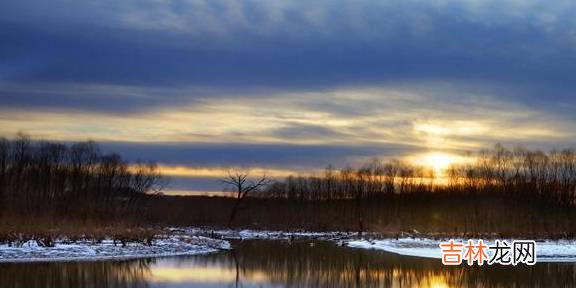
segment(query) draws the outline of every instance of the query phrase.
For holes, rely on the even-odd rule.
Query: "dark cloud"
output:
[[[177,144],[123,143],[118,142],[114,143],[102,143],[103,151],[117,152],[131,160],[156,161],[163,164],[176,165],[184,165],[198,167],[225,167],[229,166],[250,167],[284,167],[298,169],[321,168],[331,164],[341,166],[351,164],[356,164],[357,157],[372,157],[376,156],[385,157],[398,156],[404,154],[421,151],[421,149],[408,146],[391,144],[387,145],[373,146],[360,145],[356,146],[334,145],[294,145],[272,144],[240,144],[236,143],[222,144]]]
[[[41,110],[80,110],[104,113],[138,113],[163,107],[198,104],[202,96],[206,98],[216,94],[207,90],[190,88],[181,90],[176,89],[148,87],[103,85],[85,85],[71,84],[67,85],[43,84],[35,84],[21,85],[11,83],[0,85],[0,106],[18,108],[35,108]]]
[[[345,134],[341,132],[334,129],[317,125],[299,124],[291,124],[274,130],[272,134],[281,138],[294,139],[300,138],[301,139],[333,139],[336,141],[340,139],[344,138]]]
[[[241,41],[231,43],[225,50],[202,46],[189,46],[182,38],[177,38],[175,47],[129,41],[107,37],[104,33],[96,33],[91,37],[72,35],[54,35],[38,30],[23,30],[13,25],[2,25],[3,44],[0,52],[7,67],[1,73],[5,81],[67,82],[100,83],[153,86],[158,85],[170,86],[187,85],[251,87],[256,86],[274,86],[288,88],[311,88],[378,83],[406,79],[472,79],[529,83],[534,82],[556,84],[565,82],[576,69],[571,55],[572,50],[559,50],[542,58],[531,53],[539,53],[539,44],[526,43],[531,40],[537,43],[546,40],[530,34],[517,35],[504,31],[488,31],[475,33],[474,27],[460,27],[461,32],[445,31],[436,37],[413,40],[399,36],[368,44],[357,42],[345,35],[340,39],[329,40],[299,39],[289,45],[273,38],[247,36],[248,47]],[[525,45],[535,45],[534,52],[515,51]],[[458,42],[437,43],[444,37],[461,38]],[[156,33],[142,35],[148,39],[164,38]],[[129,32],[109,32],[120,34],[118,38],[131,37]],[[478,43],[477,38],[486,39],[489,43]],[[22,64],[20,68],[10,68]]]
[[[538,24],[538,6],[526,8],[504,3],[504,7],[521,9],[515,12],[523,17],[499,11],[497,6],[478,11],[471,5],[450,3],[444,6],[409,0],[406,4],[360,2],[354,7],[339,5],[312,6],[321,10],[317,16],[308,16],[304,3],[282,10],[258,1],[239,2],[242,17],[229,15],[231,7],[220,1],[198,7],[183,1],[154,2],[118,4],[108,1],[98,4],[82,4],[62,0],[57,1],[64,10],[40,2],[28,1],[30,5],[4,3],[0,14],[2,42],[0,46],[0,79],[25,85],[35,82],[104,84],[171,87],[198,86],[228,88],[233,90],[264,86],[297,91],[355,85],[372,85],[407,80],[488,81],[512,83],[522,86],[537,86],[556,97],[566,97],[576,84],[571,79],[575,72],[574,45],[561,28],[573,24],[568,15],[546,7],[541,8],[556,17],[555,25]],[[284,23],[266,30],[273,12],[281,13]],[[167,100],[147,103],[152,105],[173,103],[170,96],[158,95]],[[69,102],[65,95],[52,94],[54,102]],[[105,99],[124,96],[111,93],[99,96]],[[101,105],[87,99],[84,106]],[[192,93],[188,98],[206,96]],[[529,100],[537,95],[521,95]],[[24,97],[21,103],[33,103]],[[350,15],[356,9],[360,15]],[[565,89],[553,89],[561,84]],[[193,21],[195,15],[203,16]]]

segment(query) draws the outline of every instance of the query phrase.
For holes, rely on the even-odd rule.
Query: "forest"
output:
[[[128,163],[118,154],[103,154],[97,144],[92,141],[69,144],[41,141],[32,141],[28,135],[20,134],[12,140],[0,139],[0,242],[15,242],[19,237],[23,241],[30,238],[40,237],[49,242],[61,232],[72,236],[91,234],[101,238],[115,231],[125,235],[127,227],[137,227],[146,213],[146,205],[148,196],[158,192],[161,187],[162,179],[154,163]],[[145,230],[138,229],[133,234],[139,234]]]
[[[358,169],[349,167],[338,170],[331,166],[325,169],[324,175],[318,177],[292,176],[271,185],[261,196],[277,198],[308,200],[312,201],[338,199],[367,199],[380,198],[393,195],[449,194],[462,196],[466,195],[497,196],[507,197],[542,203],[556,204],[560,206],[572,207],[576,200],[576,152],[570,149],[550,151],[546,153],[538,150],[534,151],[519,147],[510,150],[499,144],[494,149],[480,151],[473,162],[462,164],[454,164],[441,175],[436,175],[432,169],[408,164],[398,160],[383,162],[377,159]]]
[[[576,229],[575,193],[576,189],[576,151],[569,149],[545,152],[517,147],[510,150],[502,145],[497,145],[492,149],[483,150],[473,155],[474,161],[451,166],[441,175],[435,175],[433,169],[411,165],[404,161],[397,160],[381,161],[376,159],[359,168],[348,167],[340,169],[329,166],[321,176],[293,176],[271,182],[263,189],[253,191],[243,199],[196,197],[162,197],[157,203],[158,211],[187,211],[185,218],[154,213],[156,219],[169,219],[182,225],[204,225],[222,227],[247,227],[257,229],[291,229],[372,232],[396,235],[404,233],[423,233],[440,236],[463,235],[490,237],[495,236],[516,236],[574,238]],[[242,206],[235,220],[229,219],[223,211],[237,207],[240,201]]]

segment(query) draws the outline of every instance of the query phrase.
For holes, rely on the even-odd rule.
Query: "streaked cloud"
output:
[[[305,171],[276,169],[252,167],[248,168],[238,167],[189,167],[180,165],[178,166],[161,165],[157,167],[162,174],[171,177],[203,178],[211,178],[222,179],[226,178],[229,173],[235,169],[244,171],[245,170],[252,176],[256,177],[264,175],[279,179],[294,175],[313,172],[314,171]]]
[[[462,149],[480,147],[491,141],[516,141],[528,143],[534,139],[546,138],[552,143],[569,141],[575,132],[566,128],[572,123],[565,119],[521,104],[499,99],[497,95],[469,92],[467,87],[443,87],[431,83],[431,88],[389,87],[357,87],[311,92],[280,92],[266,97],[245,95],[207,97],[193,96],[191,102],[183,101],[179,106],[171,106],[167,103],[156,108],[149,107],[145,110],[121,114],[95,111],[91,112],[78,111],[74,108],[64,109],[43,109],[3,108],[0,131],[4,136],[23,131],[45,138],[64,140],[79,140],[90,138],[101,141],[211,143],[285,144],[310,145],[362,145],[391,144],[450,149]],[[119,103],[131,101],[144,88],[138,87],[125,98],[114,94]],[[75,89],[79,94],[83,89]]]

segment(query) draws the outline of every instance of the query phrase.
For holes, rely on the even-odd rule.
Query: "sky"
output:
[[[418,162],[442,162],[501,143],[543,149],[574,147],[576,130],[576,2],[569,0],[409,0],[387,1],[363,0],[274,1],[258,0],[49,0],[0,1],[0,136],[11,137],[21,131],[37,139],[68,141],[98,140],[105,151],[115,151],[130,160],[155,160],[169,176],[174,176],[169,188],[174,191],[221,191],[218,178],[231,166],[282,177],[292,173],[315,173],[328,165],[357,166],[375,157],[409,159]]]

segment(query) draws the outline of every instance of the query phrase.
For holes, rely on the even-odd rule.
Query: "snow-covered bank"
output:
[[[401,255],[441,259],[442,255],[439,245],[443,240],[439,240],[424,238],[401,238],[397,239],[363,240],[352,240],[344,242],[345,246],[356,248],[381,250]],[[549,240],[545,241],[536,241],[536,253],[538,262],[576,262],[576,241],[572,240]],[[487,240],[483,241],[488,245],[492,245],[494,241]],[[465,242],[467,240],[459,239],[454,239],[461,242]],[[511,243],[512,239],[507,241]]]
[[[140,243],[128,243],[125,247],[110,240],[105,240],[98,243],[90,241],[77,241],[73,242],[62,239],[56,240],[54,247],[39,247],[35,241],[29,241],[17,247],[12,247],[8,245],[0,245],[0,262],[63,261],[75,261],[140,258],[172,256],[204,254],[232,248],[227,240],[250,240],[254,239],[271,240],[293,240],[297,239],[330,241],[342,246],[354,248],[380,250],[407,256],[423,257],[441,259],[441,253],[439,245],[443,240],[421,237],[402,237],[397,239],[375,233],[363,233],[363,237],[370,240],[359,239],[359,234],[350,232],[269,231],[261,230],[216,230],[185,227],[181,228],[169,228],[165,229],[162,236],[156,236],[151,246]],[[576,240],[549,240],[536,242],[537,262],[576,262]],[[493,241],[485,240],[485,244],[492,245]],[[462,238],[454,240],[465,242]]]
[[[72,243],[63,239],[57,240],[54,247],[41,247],[34,241],[29,241],[18,247],[9,246],[8,244],[0,245],[0,262],[30,262],[53,261],[82,261],[116,259],[125,259],[157,257],[205,254],[230,249],[230,245],[227,241],[198,236],[194,236],[178,234],[178,235],[161,236],[156,238],[151,245],[147,245],[140,243],[129,243],[124,246],[116,244],[111,240],[105,240],[99,243],[95,243],[90,241],[77,241]]]
[[[227,239],[250,240],[256,239],[273,240],[304,239],[327,240],[340,240],[357,238],[358,233],[352,232],[321,232],[299,231],[282,231],[260,230],[251,230],[247,229],[241,230],[232,230],[228,229],[222,230],[214,230],[198,228],[171,228],[171,230],[190,235],[204,236],[214,238]],[[369,235],[369,237],[375,237],[378,235],[369,233],[363,235]]]

